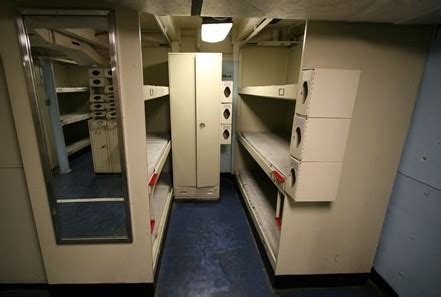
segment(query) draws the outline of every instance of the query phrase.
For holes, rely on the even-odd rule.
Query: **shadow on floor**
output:
[[[53,185],[55,197],[58,199],[67,199],[74,198],[78,199],[85,198],[93,198],[102,197],[106,198],[117,197],[124,197],[122,174],[95,174],[93,164],[92,154],[90,150],[86,150],[70,161],[71,172],[64,174],[55,174],[53,180]]]
[[[219,202],[182,202],[174,203],[171,214],[157,281],[156,292],[156,297],[204,296],[221,297],[225,296],[244,297],[274,296],[287,297],[378,297],[385,296],[371,283],[356,287],[291,289],[287,290],[273,290],[248,223],[233,181],[227,178],[221,178],[221,198]],[[0,297],[49,296],[47,290],[10,290],[0,292]]]
[[[267,296],[355,296],[366,297],[383,296],[379,290],[371,283],[358,287],[297,289],[287,290],[273,290],[248,223],[233,180],[226,178],[221,178],[221,198],[219,202],[176,202],[173,206],[157,281],[156,297],[203,296],[248,296],[252,297]]]

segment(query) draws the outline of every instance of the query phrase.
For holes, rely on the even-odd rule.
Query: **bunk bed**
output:
[[[286,179],[289,175],[290,165],[289,149],[290,143],[290,135],[283,132],[238,132],[238,138],[241,144],[245,147],[248,152],[257,163],[278,188],[283,191],[284,189],[283,185]]]
[[[275,221],[275,216],[277,205],[277,201],[273,199],[277,194],[277,192],[265,174],[260,171],[254,171],[242,170],[236,175],[240,190],[248,210],[255,225],[258,226],[257,230],[267,253],[269,259],[274,268],[276,261],[280,238],[280,231]]]
[[[171,142],[170,133],[147,132],[146,142],[147,154],[147,166],[148,186],[150,210],[150,227],[152,243],[153,265],[153,269],[155,269],[158,261],[161,246],[173,194],[172,180],[170,172],[163,172],[164,165],[170,156],[171,146]],[[143,100],[145,104],[154,99],[166,99],[170,89],[166,86],[143,85]],[[152,113],[156,111],[150,110]]]
[[[282,226],[283,206],[286,201],[291,198],[286,191],[291,178],[290,144],[291,140],[292,122],[295,112],[295,105],[298,89],[298,72],[300,68],[301,47],[289,45],[270,47],[252,45],[241,48],[241,58],[239,62],[239,71],[242,75],[239,82],[237,104],[236,131],[235,135],[239,144],[236,151],[238,155],[235,162],[235,172],[237,182],[247,209],[263,245],[268,259],[274,270],[276,270]],[[264,68],[261,60],[265,58],[265,65],[271,65]]]

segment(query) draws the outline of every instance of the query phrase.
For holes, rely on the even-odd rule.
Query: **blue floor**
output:
[[[126,221],[126,215],[125,202],[102,202],[95,202],[57,203],[57,210],[60,223],[62,238],[67,239],[104,238],[108,239],[123,238],[127,238]],[[78,153],[70,161],[71,172],[59,175],[54,175],[53,184],[55,196],[58,200],[92,198],[124,198],[123,185],[121,174],[95,174],[93,166],[92,154],[90,150],[85,150]]]
[[[280,290],[273,290],[240,201],[233,180],[226,178],[221,178],[221,198],[219,202],[175,202],[173,206],[159,271],[156,290],[156,297],[203,296],[240,296],[244,297],[275,296],[339,296],[343,297],[350,296],[370,297],[383,296],[377,288],[371,283],[358,287]]]
[[[121,174],[95,174],[93,166],[92,154],[90,150],[88,150],[75,157],[74,159],[70,161],[71,172],[64,174],[54,174],[53,186],[56,199],[64,199],[73,198],[77,199],[82,198],[93,198],[102,197],[107,198],[120,197],[124,197],[123,184]]]
[[[90,202],[78,203],[59,203],[57,207],[62,236],[63,239],[106,238],[127,238],[126,221],[126,208],[124,202]]]
[[[275,296],[286,297],[290,296],[303,297],[378,297],[385,296],[370,282],[364,286],[332,288],[314,288],[283,290],[274,290],[271,285],[249,225],[233,180],[226,178],[221,178],[221,198],[219,202],[175,202],[173,205],[159,270],[155,297],[206,296],[216,297],[231,296],[246,297]],[[0,290],[0,297],[49,296],[47,290]]]

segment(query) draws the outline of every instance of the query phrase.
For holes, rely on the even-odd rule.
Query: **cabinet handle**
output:
[[[102,149],[106,148],[108,146],[106,145],[102,145],[101,148]]]
[[[204,128],[205,128],[205,123],[200,123],[199,126],[201,129]]]

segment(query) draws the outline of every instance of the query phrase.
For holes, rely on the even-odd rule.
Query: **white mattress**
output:
[[[271,164],[277,168],[280,172],[286,176],[290,175],[289,174],[290,166],[290,155],[289,151],[290,141],[290,136],[288,133],[268,132],[242,132],[242,134],[247,141]]]
[[[170,136],[167,134],[161,134],[151,134],[147,135],[147,152],[148,176],[150,177],[153,172],[155,167],[158,163],[161,157],[165,150],[167,145],[170,140]]]
[[[256,219],[261,230],[264,235],[271,250],[276,257],[277,255],[280,238],[280,231],[275,222],[275,217],[277,197],[277,189],[263,172],[259,171],[241,171],[239,175],[239,179],[247,196],[248,202],[254,210]]]

